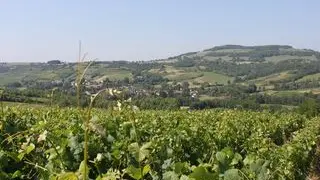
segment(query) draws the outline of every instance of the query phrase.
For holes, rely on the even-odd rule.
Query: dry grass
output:
[[[220,84],[227,84],[229,80],[231,83],[233,80],[233,78],[222,74],[220,74],[213,72],[203,72],[203,76],[197,78],[192,81],[195,82],[202,83],[207,82],[213,84],[217,83]]]
[[[249,81],[249,83],[252,82],[260,86],[263,85],[268,85],[273,81],[277,81],[289,78],[293,75],[288,73],[290,72],[286,71],[284,72],[278,73],[269,75],[264,77],[262,77],[252,80]]]

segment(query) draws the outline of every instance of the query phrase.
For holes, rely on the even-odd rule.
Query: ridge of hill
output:
[[[238,83],[245,84],[254,83],[272,90],[276,83],[280,83],[299,82],[318,77],[312,75],[320,72],[320,52],[308,49],[297,49],[288,45],[271,45],[253,46],[231,45],[222,45],[196,52],[189,52],[175,56],[166,59],[134,62],[124,61],[99,61],[94,63],[90,68],[86,77],[88,81],[96,82],[100,82],[108,80],[115,81],[123,80],[131,82],[135,84],[144,83],[154,86],[159,85],[164,82],[168,84],[176,83],[189,82],[191,87],[206,83],[211,84],[225,85],[232,83]],[[5,86],[20,83],[22,87],[30,87],[30,84],[43,83],[41,82],[55,84],[65,82],[71,83],[75,77],[75,63],[64,63],[58,60],[54,60],[47,63],[4,63],[0,64],[0,86]]]
[[[254,62],[258,61],[261,62],[266,61],[277,62],[285,60],[297,59],[301,58],[311,60],[320,60],[320,52],[314,50],[308,49],[297,49],[291,46],[287,45],[269,45],[253,46],[231,45],[225,45],[221,46],[216,46],[212,48],[203,50],[204,51],[192,52],[184,53],[179,55],[160,60],[161,61],[166,61],[170,60],[174,61],[177,60],[181,60],[181,58],[194,58],[194,57],[202,59],[214,61],[215,60],[220,60],[242,62]]]

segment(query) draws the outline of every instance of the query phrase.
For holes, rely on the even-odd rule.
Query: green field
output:
[[[313,56],[298,56],[284,55],[280,55],[278,56],[267,57],[264,59],[268,62],[272,62],[276,63],[282,61],[296,59],[316,60],[318,60]],[[210,56],[206,55],[202,57],[204,58],[203,59],[211,61],[215,61],[219,59],[226,61],[231,61],[233,58],[229,56]],[[243,56],[239,56],[240,59],[248,61],[249,59],[249,57]]]
[[[1,77],[0,82],[0,86],[2,86],[13,82],[17,82],[21,81],[24,77],[30,74],[30,66],[27,64],[23,65],[19,64],[13,64],[9,67],[12,68],[9,72],[1,73],[0,74]]]
[[[34,66],[27,64],[23,65],[19,64],[17,65],[11,65],[15,69],[12,69],[8,72],[4,73],[0,73],[1,77],[0,82],[0,86],[3,86],[13,82],[19,82],[23,80],[47,81],[59,80],[66,79],[73,77],[74,79],[75,71],[76,67],[67,65],[61,66],[54,66],[50,67],[45,65],[41,66],[38,65]],[[111,68],[105,67],[101,65],[95,65],[97,66],[92,66],[87,70],[86,76],[91,78],[94,75],[93,79],[97,81],[104,80],[107,76],[111,80],[119,80],[123,79],[127,77],[131,78],[132,76],[131,71],[126,69],[120,68]]]
[[[249,83],[254,83],[260,86],[263,85],[269,85],[271,81],[275,82],[281,80],[287,79],[293,76],[292,74],[291,74],[287,71],[279,73],[269,75],[264,77],[260,77],[256,79],[250,80]]]
[[[261,106],[269,107],[272,106],[277,105],[291,110],[297,108],[297,106],[284,105],[278,104],[261,104]]]
[[[188,80],[186,81],[194,79],[202,75],[202,72],[185,72],[183,73],[179,73],[167,75],[164,77],[167,78],[171,81],[183,81]]]
[[[2,102],[4,106],[10,107],[21,108],[42,108],[46,106],[43,104],[35,104],[27,103],[11,102]]]
[[[308,89],[304,89],[292,90],[276,91],[267,91],[268,94],[273,95],[285,96],[288,95],[297,95],[305,93],[307,93],[320,94],[320,88],[312,88]]]
[[[197,71],[195,67],[189,68],[176,68],[172,66],[166,65],[165,65],[163,69],[163,70],[160,71],[160,69],[152,69],[148,71],[151,73],[152,73],[164,76],[164,77],[169,79],[171,81],[177,81],[179,82],[194,79],[202,75],[202,73],[201,71]]]
[[[45,66],[41,67],[36,65],[34,66],[27,64],[23,65],[19,64],[16,65],[12,64],[9,66],[13,69],[8,70],[10,71],[5,73],[0,73],[1,77],[0,82],[0,86],[6,85],[6,84],[15,82],[19,82],[23,80],[47,81],[60,80],[68,77],[74,73],[74,71],[72,67],[65,66],[59,67],[54,67],[50,68],[49,66]]]
[[[218,61],[216,60],[220,59],[224,61],[231,61],[232,59],[232,57],[226,56],[214,57],[216,56],[207,56],[207,55],[202,58],[209,61]]]
[[[104,79],[109,78],[111,80],[121,80],[127,77],[130,78],[132,78],[132,75],[130,71],[124,69],[110,68],[102,68],[97,71],[95,70],[97,69],[90,69],[90,72],[88,72],[89,76],[91,71],[92,72],[99,74],[98,76],[94,77],[94,80],[97,81],[106,80]]]
[[[18,82],[25,77],[23,74],[15,73],[0,73],[1,78],[0,82],[0,86],[4,86],[10,83],[14,82]]]
[[[0,132],[2,140],[0,166],[0,179],[29,179],[32,171],[32,179],[77,179],[85,177],[92,179],[105,179],[152,180],[155,176],[161,179],[219,180],[250,179],[307,179],[312,165],[316,164],[316,141],[320,133],[320,117],[310,119],[294,113],[278,113],[258,112],[238,110],[213,110],[188,112],[184,110],[176,111],[134,111],[127,106],[122,106],[121,110],[108,111],[93,109],[89,117],[86,110],[67,108],[62,109],[49,107],[33,108],[23,106],[16,107],[12,106],[0,112],[1,117]]]
[[[207,82],[211,84],[216,84],[214,83],[223,84],[227,84],[229,80],[232,84],[233,78],[222,74],[220,74],[213,72],[202,72],[203,74],[203,76],[193,79],[192,82],[196,82],[201,83]]]
[[[209,72],[199,71],[194,68],[180,68],[178,69],[171,66],[166,66],[165,70],[161,72],[160,73],[158,69],[153,69],[148,72],[150,72],[158,74],[162,74],[171,81],[187,81],[192,84],[194,83],[192,82],[200,83],[209,82],[207,83],[213,84],[217,83],[222,84],[227,84],[229,80],[231,83],[233,79],[234,78],[221,74],[220,74],[213,72]]]
[[[301,82],[309,80],[311,81],[314,80],[318,81],[320,78],[320,73],[315,73],[317,74],[313,74],[305,76],[302,78],[298,80],[297,81],[297,82]]]
[[[280,55],[278,56],[266,57],[266,59],[265,57],[266,61],[274,62],[275,63],[286,60],[299,59],[313,60],[317,60],[315,56],[298,56],[284,55]]]
[[[199,98],[199,100],[203,101],[208,100],[220,99],[224,99],[228,97],[219,96],[219,97],[210,96],[206,95],[200,95]]]

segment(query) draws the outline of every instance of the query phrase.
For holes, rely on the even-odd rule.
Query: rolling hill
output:
[[[187,53],[165,59],[142,62],[128,62],[124,61],[104,62],[96,62],[88,71],[87,79],[92,81],[117,80],[121,80],[125,78],[133,79],[140,74],[149,74],[167,79],[168,83],[173,82],[188,82],[196,86],[202,83],[217,84],[227,84],[231,82],[248,84],[255,83],[259,85],[266,86],[276,82],[297,81],[302,81],[311,77],[315,74],[320,73],[320,53],[316,51],[308,49],[297,49],[287,45],[244,46],[238,45],[226,45],[215,47],[201,51]],[[23,85],[33,82],[62,81],[71,81],[75,79],[76,63],[70,63],[53,64],[45,63],[26,63],[20,64],[2,63],[0,66],[0,86],[5,86],[11,83],[19,82]]]

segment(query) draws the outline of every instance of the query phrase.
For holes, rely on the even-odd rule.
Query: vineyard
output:
[[[70,108],[39,107],[35,108],[21,107],[3,107],[1,112],[0,137],[1,142],[0,157],[0,179],[60,179],[64,180],[89,179],[111,180],[122,179],[160,179],[173,180],[252,179],[266,180],[271,179],[306,179],[316,151],[317,138],[320,133],[320,118],[309,119],[301,115],[293,113],[280,113],[258,112],[239,110],[213,110],[189,112],[185,111],[139,111],[124,103],[116,110],[103,110],[93,109],[89,116],[89,120],[87,126],[88,136],[85,135],[86,125],[83,121],[87,114],[84,109]],[[88,162],[84,161],[86,149]],[[83,148],[87,142],[87,149]]]

